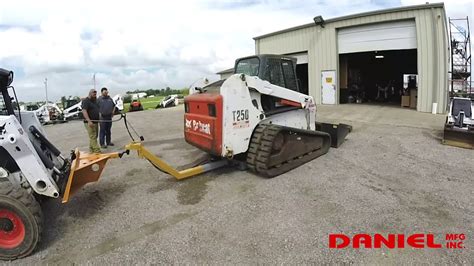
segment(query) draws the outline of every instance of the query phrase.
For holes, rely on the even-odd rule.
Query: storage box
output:
[[[417,107],[417,89],[410,89],[410,108],[416,109]]]
[[[401,101],[401,107],[410,107],[410,96],[402,96]]]

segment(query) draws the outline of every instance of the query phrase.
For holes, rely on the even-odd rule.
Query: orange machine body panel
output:
[[[185,109],[184,126],[185,140],[198,148],[216,156],[222,156],[223,122],[223,97],[219,94],[201,93],[192,95],[185,97]]]

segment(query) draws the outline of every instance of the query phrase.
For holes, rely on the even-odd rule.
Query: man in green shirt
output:
[[[100,153],[101,151],[97,141],[98,135],[99,125],[98,127],[98,122],[100,118],[99,113],[99,106],[97,100],[97,91],[94,89],[90,89],[88,97],[82,100],[82,112],[84,119],[84,124],[89,136],[89,151],[92,153]]]

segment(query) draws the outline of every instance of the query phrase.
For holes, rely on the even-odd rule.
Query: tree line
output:
[[[187,88],[179,89],[172,89],[169,87],[164,88],[166,89],[146,89],[148,90],[141,89],[137,89],[133,91],[128,91],[125,93],[129,94],[142,93],[146,93],[147,95],[162,96],[166,96],[170,95],[175,94],[187,95],[189,91]]]
[[[163,89],[136,89],[132,91],[131,90],[126,92],[126,95],[123,95],[124,103],[130,103],[131,101],[131,95],[137,93],[146,93],[148,97],[152,95],[157,96],[166,96],[174,94],[185,96],[189,94],[189,90],[188,88],[178,89],[172,89],[169,87],[167,87]],[[80,102],[81,98],[77,96],[73,96],[65,97],[67,96],[62,96],[60,100],[63,106],[68,106],[67,102],[75,101]]]

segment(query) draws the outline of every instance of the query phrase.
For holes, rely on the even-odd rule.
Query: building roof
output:
[[[234,72],[234,68],[230,68],[216,73],[217,74],[222,74],[233,73]]]
[[[426,4],[418,5],[405,6],[393,8],[378,10],[360,13],[343,16],[329,19],[325,20],[325,24],[329,23],[356,18],[382,14],[385,13],[390,13],[403,11],[418,10],[432,8],[444,8],[444,3],[435,3],[429,4],[430,3]],[[288,32],[306,28],[315,26],[314,22],[302,25],[285,29],[278,31],[262,35],[252,38],[256,40],[275,35]]]

